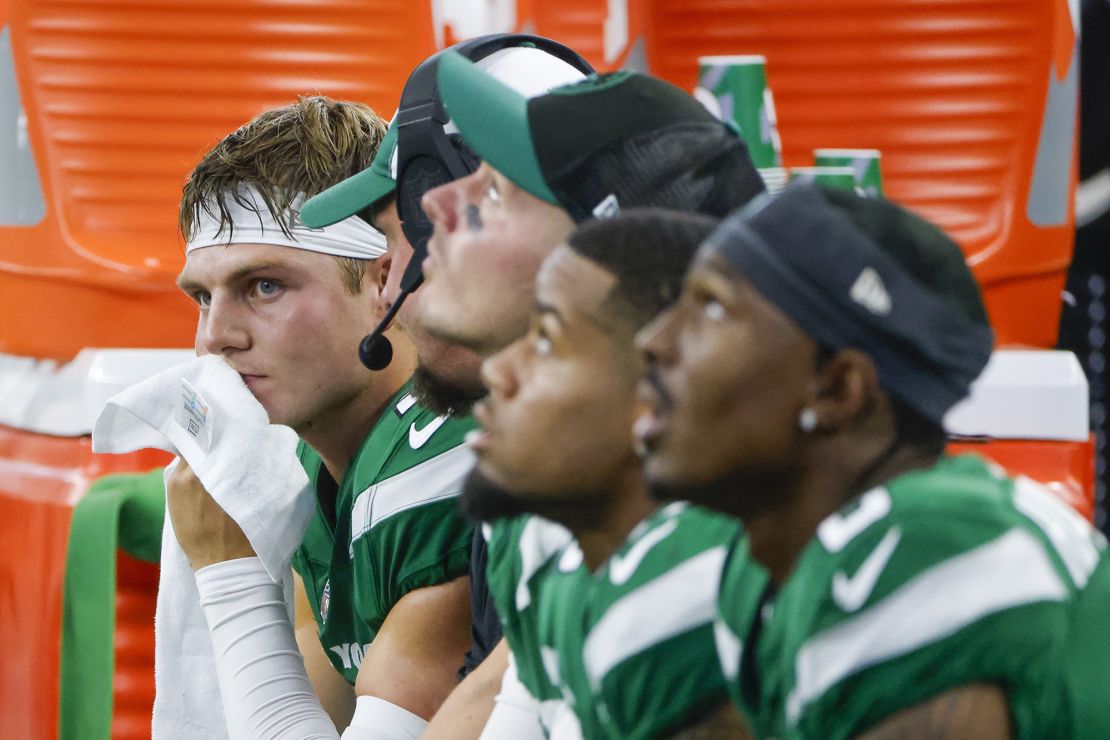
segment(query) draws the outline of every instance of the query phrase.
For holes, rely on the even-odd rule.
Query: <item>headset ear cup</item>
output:
[[[432,233],[432,227],[427,224],[419,223],[411,220],[401,222],[402,230],[409,243],[414,245],[419,244],[426,244]]]
[[[448,134],[443,130],[449,119],[439,97],[436,71],[442,51],[421,63],[410,75],[402,94],[399,108],[393,123],[398,127],[396,150],[398,161],[396,202],[404,234],[415,248],[422,249],[431,235],[432,227],[421,207],[421,199],[427,191],[473,172],[480,166],[480,159],[465,145],[457,134]],[[552,40],[528,34],[495,34],[461,42],[450,48],[474,62],[503,49],[519,46],[528,46],[542,50],[568,63],[587,75],[594,71],[588,62],[572,49]]]
[[[477,170],[480,165],[481,161],[480,157],[470,149],[458,134],[451,134],[449,137],[450,142],[459,155],[459,159],[466,174],[470,174]]]
[[[431,234],[432,226],[422,207],[421,201],[425,193],[453,180],[449,171],[437,160],[428,156],[419,156],[407,162],[404,171],[399,174],[397,192],[398,211],[403,231],[410,244],[418,248],[422,248]]]

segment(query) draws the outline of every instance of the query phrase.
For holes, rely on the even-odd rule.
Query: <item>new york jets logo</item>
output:
[[[416,423],[411,424],[409,430],[409,443],[411,448],[415,450],[420,449],[443,424],[447,420],[447,416],[438,416],[422,428],[418,429]]]

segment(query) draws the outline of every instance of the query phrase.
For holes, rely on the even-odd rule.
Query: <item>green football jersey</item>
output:
[[[508,584],[495,573],[491,548],[490,588],[499,607],[509,601],[511,613],[502,617],[520,676],[530,691],[537,675],[572,708],[584,738],[649,738],[666,736],[695,721],[727,699],[726,685],[716,659],[713,626],[720,573],[727,554],[743,536],[737,522],[682,503],[665,506],[636,527],[615,554],[593,574],[585,567],[578,544],[570,539],[533,569],[528,579]],[[519,654],[513,637],[523,635],[536,641]],[[753,587],[762,590],[765,577],[760,569],[752,568]]]
[[[997,684],[1006,693],[1015,734],[1022,738],[1110,738],[1110,691],[1105,680],[1110,662],[1110,641],[1105,638],[1105,621],[1110,612],[1110,571],[1104,538],[1068,506],[1041,485],[1023,477],[1011,478],[1000,468],[976,456],[946,457],[930,469],[908,473],[866,493],[823,521],[775,598],[766,602],[755,621],[744,619],[751,595],[734,582],[739,575],[727,570],[722,578],[720,650],[734,699],[756,720],[758,735],[783,738],[850,738],[893,715],[947,691],[973,683]]]
[[[470,418],[438,417],[415,402],[407,384],[396,394],[365,440],[336,490],[334,521],[319,504],[292,564],[304,581],[322,644],[333,665],[353,684],[365,652],[393,606],[409,591],[446,582],[468,573],[472,529],[459,510],[455,499],[476,458],[463,441],[465,434],[475,426]],[[302,442],[299,452],[303,464],[321,497],[336,487],[317,453]]]

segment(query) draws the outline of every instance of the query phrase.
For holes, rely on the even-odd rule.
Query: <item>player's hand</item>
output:
[[[254,557],[256,553],[239,526],[213,499],[187,464],[182,459],[167,481],[167,512],[171,519],[174,532],[194,571],[215,563],[240,558]]]

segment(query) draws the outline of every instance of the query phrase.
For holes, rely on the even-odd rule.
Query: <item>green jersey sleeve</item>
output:
[[[782,737],[850,738],[910,707],[949,690],[975,683],[995,684],[1006,692],[1017,735],[1024,738],[1071,736],[1071,714],[1066,682],[1061,681],[1072,605],[1078,587],[1063,558],[1031,512],[1062,505],[1028,481],[1015,488],[1014,481],[975,458],[951,458],[928,470],[908,474],[869,492],[823,522],[778,597],[759,641],[761,683]],[[1083,554],[1087,577],[1100,556],[1092,548]]]

